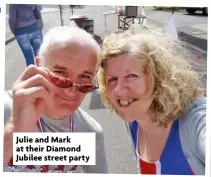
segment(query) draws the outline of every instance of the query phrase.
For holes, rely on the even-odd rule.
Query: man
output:
[[[41,29],[43,28],[43,23],[40,10],[43,8],[39,5],[29,4],[10,4],[9,7],[9,26],[16,39],[18,44],[20,47],[22,51],[26,61],[26,65],[34,64],[34,56],[37,56],[40,46],[42,42],[42,33]]]
[[[26,69],[13,85],[12,94],[5,94],[5,116],[4,139],[4,163],[5,167],[4,171],[25,171],[48,172],[71,172],[77,170],[76,166],[34,166],[30,165],[26,166],[14,166],[11,161],[12,153],[12,138],[13,132],[92,132],[96,132],[96,165],[90,166],[82,166],[81,169],[83,173],[107,173],[107,162],[104,144],[104,140],[102,128],[95,120],[79,107],[87,93],[97,88],[97,83],[95,76],[100,58],[100,48],[92,36],[83,30],[76,27],[64,27],[56,27],[50,30],[46,35],[40,49],[39,56],[40,62],[45,67],[38,67],[34,65],[27,67]]]

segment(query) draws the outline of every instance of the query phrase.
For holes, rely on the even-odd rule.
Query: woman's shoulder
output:
[[[187,111],[179,117],[180,124],[184,124],[183,126],[189,127],[191,125],[192,127],[197,126],[200,121],[202,121],[204,122],[206,118],[206,104],[207,100],[206,97],[199,97],[193,101],[188,107]]]
[[[195,172],[197,172],[197,174],[203,174],[204,172],[205,156],[205,136],[206,130],[206,97],[198,97],[194,102],[190,104],[186,113],[182,115],[179,119],[179,132],[180,136],[181,144],[185,153],[190,155],[189,156],[189,162],[194,168]]]
[[[195,102],[191,103],[189,107],[193,107],[196,106],[194,107],[199,106],[206,106],[207,98],[203,96],[199,96],[201,97],[197,97],[194,101]]]
[[[189,147],[190,146],[194,147],[201,146],[202,148],[202,144],[204,147],[205,142],[206,122],[206,97],[198,97],[193,103],[189,105],[187,112],[180,117],[179,120],[179,130],[181,139],[183,139]]]

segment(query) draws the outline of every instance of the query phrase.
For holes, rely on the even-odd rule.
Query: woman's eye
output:
[[[132,78],[139,77],[135,74],[129,74],[125,77],[130,78]]]
[[[138,75],[134,74],[129,74],[126,76],[126,80],[129,81],[135,81],[138,77]]]
[[[109,78],[107,82],[109,83],[117,80],[117,78],[110,78],[110,80]]]

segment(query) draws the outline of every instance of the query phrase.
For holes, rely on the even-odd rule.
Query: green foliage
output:
[[[171,10],[178,11],[182,11],[186,8],[184,7],[174,7],[170,6],[172,7],[168,6],[153,6],[154,10],[161,11],[173,11]]]
[[[6,13],[8,13],[8,3],[6,6]]]

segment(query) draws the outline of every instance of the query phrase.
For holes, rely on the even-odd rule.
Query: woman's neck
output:
[[[166,128],[165,128],[162,126],[158,126],[158,123],[156,122],[151,121],[153,120],[153,115],[149,113],[144,113],[146,114],[139,116],[142,118],[138,119],[137,120],[137,121],[139,125],[139,127],[144,134],[150,137],[156,137],[161,136],[170,130],[172,125],[172,122],[170,122],[168,123]]]

